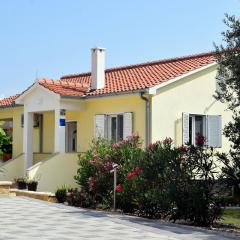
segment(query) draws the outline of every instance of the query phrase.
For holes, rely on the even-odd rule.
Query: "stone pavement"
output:
[[[170,224],[164,224],[157,222],[135,217],[130,217],[116,214],[112,214],[70,207],[58,204],[50,203],[23,197],[18,197],[0,196],[0,239],[8,240],[15,239],[29,240],[27,239],[60,240],[88,239],[97,240],[118,240],[122,239],[127,240],[139,239],[154,240],[223,240],[231,239],[213,233],[189,227],[183,227]]]

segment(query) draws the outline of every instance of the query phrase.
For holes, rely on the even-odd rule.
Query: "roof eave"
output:
[[[19,107],[23,107],[23,105],[21,104],[12,104],[10,105],[4,105],[0,106],[0,109],[8,109],[9,108],[10,109]]]
[[[148,88],[145,88],[141,89],[133,90],[129,91],[117,92],[105,94],[91,95],[78,96],[64,95],[60,95],[62,99],[63,98],[78,99],[89,99],[102,98],[106,97],[121,96],[140,93],[141,92],[146,92],[146,93],[148,92]]]

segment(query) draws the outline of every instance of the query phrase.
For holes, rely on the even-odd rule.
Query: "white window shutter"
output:
[[[126,137],[132,134],[133,132],[133,114],[131,112],[127,112],[123,114],[123,139],[124,139],[128,138]]]
[[[183,111],[182,116],[182,143],[183,145],[188,143],[189,141],[189,113],[184,113]]]
[[[103,114],[98,114],[100,115],[95,115],[95,138],[102,137],[102,138],[106,138],[107,136],[106,132],[107,132],[106,120],[107,116]]]
[[[208,115],[207,118],[207,145],[210,147],[222,147],[222,117],[218,115]]]

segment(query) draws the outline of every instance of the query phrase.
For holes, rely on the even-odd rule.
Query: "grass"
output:
[[[227,224],[235,225],[239,227],[240,227],[240,209],[225,209],[221,220],[220,219],[220,223]]]

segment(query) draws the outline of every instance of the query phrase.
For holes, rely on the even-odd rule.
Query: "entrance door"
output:
[[[77,150],[77,122],[66,122],[66,152],[76,152]]]

